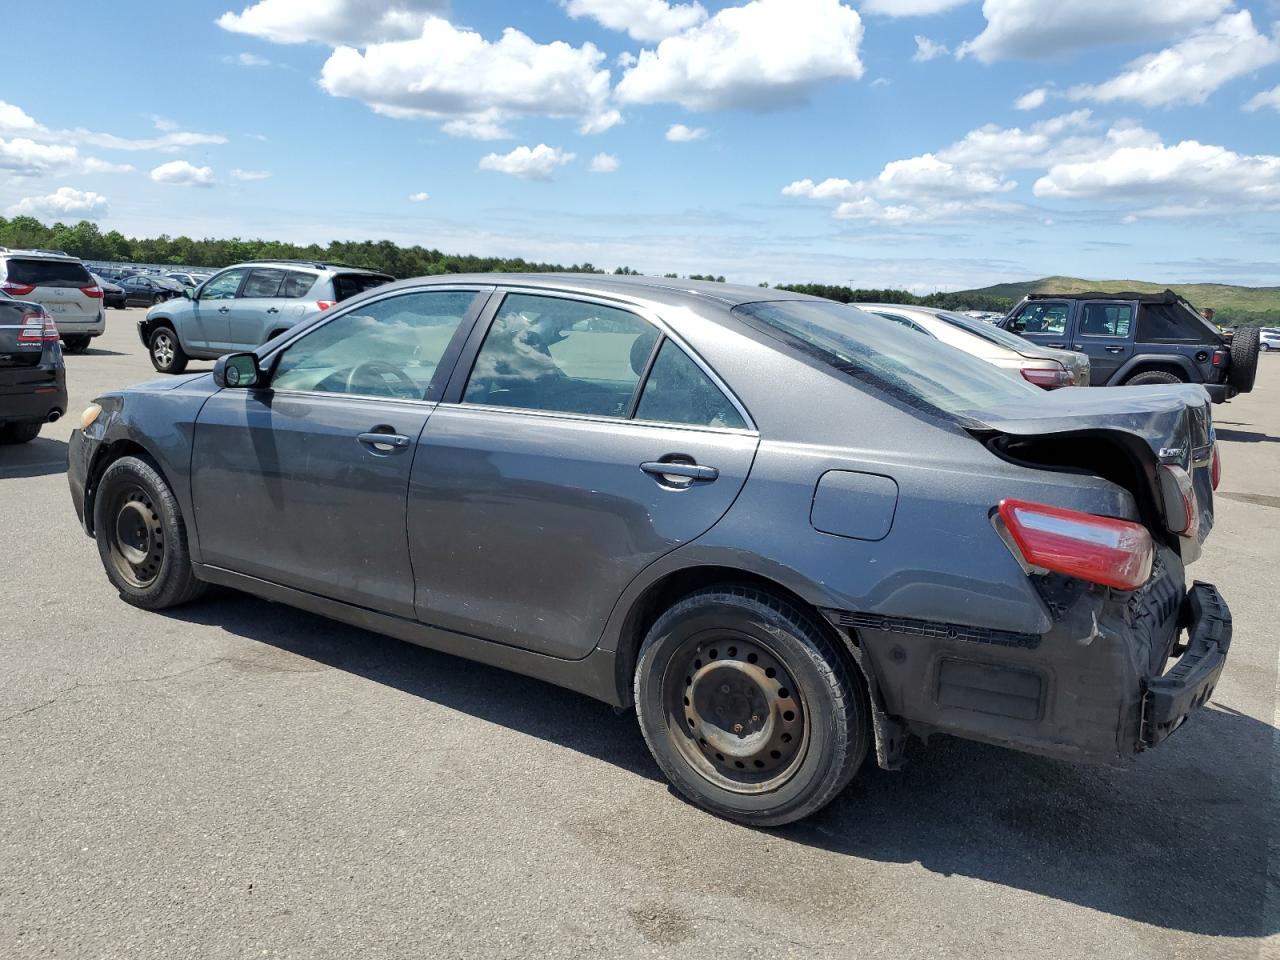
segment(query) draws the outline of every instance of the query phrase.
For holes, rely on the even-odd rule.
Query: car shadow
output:
[[[39,437],[24,444],[0,445],[0,479],[28,478],[64,473],[67,468],[68,446],[64,441]]]
[[[128,354],[123,352],[99,348],[91,347],[79,353],[69,353],[68,356],[127,356]]]
[[[1280,437],[1274,437],[1260,432],[1225,429],[1215,429],[1216,439],[1246,443],[1255,443],[1262,442],[1275,443],[1280,442]]]
[[[879,770],[870,759],[850,786],[827,807],[802,822],[763,832],[778,839],[864,860],[918,865],[938,875],[968,877],[1041,895],[1159,927],[1213,936],[1256,937],[1277,933],[1277,917],[1266,917],[1270,789],[1276,732],[1271,726],[1215,703],[1200,711],[1161,748],[1116,767],[1070,764],[943,736],[909,746],[907,767],[896,774]],[[631,715],[620,715],[603,703],[532,679],[421,648],[233,591],[218,589],[202,602],[165,612],[171,618],[211,625],[607,762],[646,779],[664,783]]]

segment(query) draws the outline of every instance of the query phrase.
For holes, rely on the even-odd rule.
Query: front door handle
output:
[[[1107,352],[1115,354],[1119,354],[1124,352],[1124,348],[1119,346],[1107,346],[1105,348]]]
[[[640,469],[644,472],[662,479],[666,479],[676,482],[684,481],[693,482],[711,482],[718,478],[719,472],[717,468],[694,463],[680,462],[649,461],[641,464]]]
[[[407,448],[411,445],[411,438],[407,436],[388,432],[372,431],[358,434],[357,439],[360,443],[373,448],[373,452],[384,454]]]
[[[226,313],[230,312],[230,308],[226,306],[222,306],[218,308],[218,312],[222,313]]]
[[[1058,343],[1046,343],[1045,345],[1051,348],[1065,349],[1066,344],[1062,342]]]
[[[275,314],[279,312],[279,308],[272,306],[266,310],[266,313],[271,314]]]

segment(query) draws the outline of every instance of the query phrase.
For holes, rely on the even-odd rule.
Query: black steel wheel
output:
[[[126,602],[148,609],[162,609],[192,600],[203,592],[206,585],[195,577],[189,555],[185,527],[178,504],[167,483],[153,464],[139,457],[127,456],[113,461],[101,475],[93,505],[94,533],[106,574]]]
[[[757,826],[781,825],[801,818],[825,805],[849,782],[869,751],[871,722],[865,683],[830,634],[809,613],[768,592],[748,587],[727,586],[695,592],[666,611],[654,624],[641,647],[635,674],[635,698],[638,718],[649,749],[675,788],[692,802],[726,818]]]

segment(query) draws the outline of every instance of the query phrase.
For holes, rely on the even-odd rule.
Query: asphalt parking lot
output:
[[[631,717],[569,692],[227,591],[162,615],[125,606],[106,582],[94,544],[77,527],[64,476],[66,441],[80,411],[99,391],[154,377],[128,311],[109,311],[107,332],[87,354],[67,358],[71,414],[24,448],[0,448],[0,957],[857,957],[1280,957],[1280,736],[1276,732],[1280,594],[1280,359],[1264,356],[1256,392],[1215,410],[1225,466],[1214,534],[1192,576],[1217,583],[1236,617],[1232,657],[1211,705],[1161,748],[1124,767],[1080,767],[944,738],[911,747],[909,768],[896,774],[868,768],[836,802],[805,823],[761,832],[719,821],[680,801],[664,784]]]

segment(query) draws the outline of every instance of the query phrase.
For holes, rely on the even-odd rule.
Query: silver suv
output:
[[[82,262],[59,251],[10,249],[0,246],[0,290],[16,298],[41,304],[51,315],[67,351],[77,354],[87,349],[92,338],[99,336],[105,331],[104,293]]]
[[[391,276],[364,269],[317,261],[273,260],[242,263],[221,271],[182,296],[154,306],[138,324],[139,334],[157,372],[181,374],[190,359],[214,359],[228,353],[251,350],[285,331],[307,315],[326,309],[355,295],[393,280]]]

